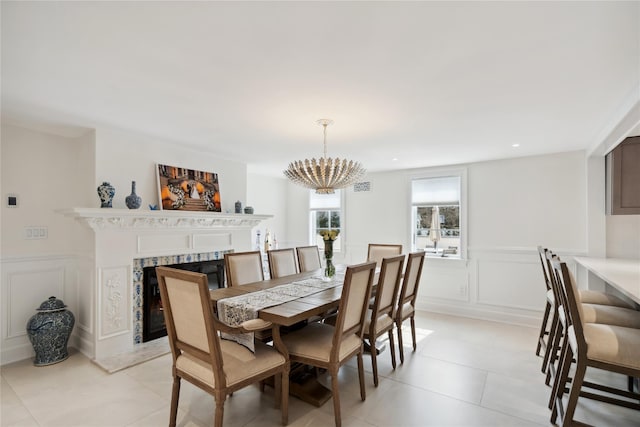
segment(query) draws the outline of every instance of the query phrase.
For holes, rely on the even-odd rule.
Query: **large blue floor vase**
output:
[[[37,310],[37,313],[30,318],[27,324],[26,330],[35,352],[34,366],[44,366],[54,364],[63,361],[69,357],[67,346],[75,321],[74,315],[67,309],[63,301],[53,296],[43,302]]]

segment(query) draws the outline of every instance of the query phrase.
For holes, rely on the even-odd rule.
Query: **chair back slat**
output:
[[[375,272],[375,263],[371,262],[347,267],[335,327],[331,359],[335,360],[339,359],[340,344],[343,338],[352,334],[357,334],[362,340],[365,316],[368,305]]]
[[[425,252],[416,252],[408,254],[407,266],[404,275],[403,283],[400,294],[399,301],[400,308],[404,304],[410,302],[414,305],[421,276],[425,255]]]
[[[295,274],[297,273],[296,258],[294,248],[289,248],[287,249],[283,249],[271,250],[267,252],[268,256],[270,275],[271,279]]]
[[[396,257],[384,258],[383,260],[376,290],[372,315],[372,323],[381,314],[388,313],[391,317],[395,308],[395,302],[397,301],[400,288],[400,284],[405,256],[401,255]]]
[[[169,341],[174,361],[184,352],[190,353],[191,355],[211,364],[216,384],[224,386],[225,382],[222,372],[222,356],[218,333],[214,325],[213,316],[213,309],[209,295],[208,280],[205,274],[192,272],[166,267],[156,267],[156,272],[160,289],[161,297]]]
[[[547,290],[551,289],[549,264],[548,266],[546,255],[548,251],[548,249],[541,247],[543,246],[538,246],[538,251],[541,264],[543,272],[543,276],[545,284]]]
[[[257,282],[264,280],[264,276],[262,264],[262,256],[259,250],[250,252],[232,253],[225,254],[225,268],[227,272],[227,281],[228,287],[238,286],[250,283]]]
[[[380,269],[382,262],[383,258],[396,256],[402,254],[402,245],[392,244],[369,244],[368,249],[367,262],[376,261],[376,267]]]
[[[552,263],[554,271],[558,280],[559,287],[563,295],[563,306],[570,338],[569,342],[577,353],[586,354],[587,344],[584,336],[582,319],[583,317],[581,304],[579,300],[578,292],[572,272],[568,269],[567,264],[556,258]]]
[[[298,258],[299,268],[300,273],[307,272],[316,270],[321,268],[321,263],[319,249],[317,246],[307,246],[303,247],[297,247],[296,250]]]

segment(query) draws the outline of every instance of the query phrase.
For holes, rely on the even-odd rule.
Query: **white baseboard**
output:
[[[461,305],[457,305],[442,303],[419,303],[416,307],[417,310],[429,311],[438,313],[470,318],[491,321],[529,327],[539,328],[542,318],[542,313],[538,316],[527,313],[522,313],[501,311],[494,308],[477,306]]]

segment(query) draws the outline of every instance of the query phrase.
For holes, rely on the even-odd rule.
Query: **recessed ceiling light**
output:
[[[392,161],[398,161],[398,158],[392,158]]]
[[[513,149],[514,148],[516,148],[520,147],[520,144],[516,143],[514,144],[512,144]]]

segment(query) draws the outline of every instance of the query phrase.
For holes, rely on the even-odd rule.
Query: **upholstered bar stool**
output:
[[[561,284],[557,275],[553,268],[553,262],[560,259],[547,249],[546,254],[546,265],[550,283],[553,289],[556,315],[552,323],[552,329],[550,330],[548,343],[543,361],[543,365],[542,369],[547,375],[546,382],[548,385],[554,373],[549,369],[554,367],[550,366],[550,362],[556,360],[558,356],[559,346],[562,336],[566,331],[559,322],[563,314],[562,307],[562,293]],[[583,323],[592,323],[609,325],[640,329],[640,311],[616,306],[612,306],[583,303],[578,300],[577,302],[582,314],[581,319]],[[577,288],[574,295],[579,296]]]
[[[575,425],[574,416],[579,397],[587,398],[640,410],[640,393],[618,389],[606,384],[584,381],[587,368],[595,368],[633,377],[640,378],[640,329],[629,328],[609,325],[588,323],[584,321],[583,313],[574,279],[566,264],[555,258],[552,265],[558,281],[564,316],[562,318],[566,325],[566,332],[550,398],[551,422],[555,423],[558,414],[562,419],[561,426]],[[565,387],[569,387],[569,394],[565,407],[563,398]],[[569,380],[569,373],[575,359],[575,368],[573,377]]]

